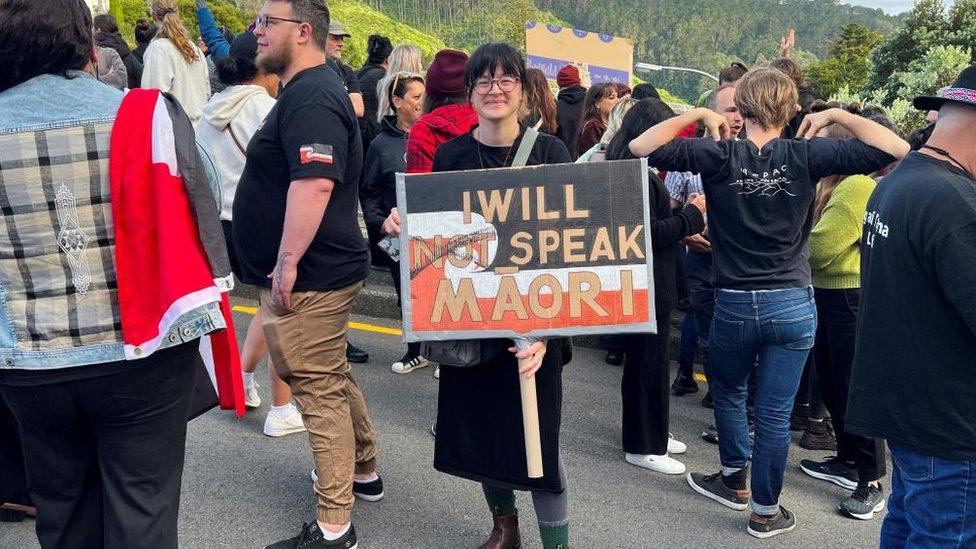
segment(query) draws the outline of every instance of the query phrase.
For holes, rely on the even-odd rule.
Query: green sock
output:
[[[569,522],[556,525],[539,523],[539,529],[544,549],[568,549],[569,533]]]
[[[494,516],[508,516],[516,513],[515,496],[513,490],[496,490],[485,488],[484,491],[485,497],[491,511]]]

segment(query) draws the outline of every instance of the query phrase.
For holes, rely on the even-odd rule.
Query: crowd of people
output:
[[[800,462],[803,473],[852,491],[838,506],[847,517],[869,521],[887,505],[881,547],[976,547],[976,268],[976,66],[967,68],[951,86],[915,100],[930,124],[903,139],[883,109],[813,98],[797,63],[785,55],[762,67],[731,63],[697,106],[678,115],[649,83],[586,82],[574,64],[557,71],[557,92],[514,46],[490,41],[467,53],[445,48],[425,68],[420,47],[370,35],[366,63],[356,71],[342,60],[347,33],[321,0],[267,0],[249,30],[235,36],[218,26],[205,0],[195,0],[201,40],[191,41],[175,0],[149,0],[149,19],[135,23],[136,49],[128,48],[112,15],[93,16],[82,0],[6,0],[0,9],[0,206],[5,214],[0,249],[0,498],[6,518],[35,513],[42,547],[175,547],[187,419],[194,415],[202,340],[233,327],[211,308],[189,308],[147,353],[128,345],[117,290],[131,274],[117,257],[122,198],[115,186],[118,171],[136,170],[140,153],[188,182],[207,170],[217,211],[190,206],[201,232],[184,246],[209,252],[215,280],[224,261],[240,283],[257,286],[261,302],[240,350],[244,406],[260,408],[255,369],[266,359],[272,400],[262,431],[271,438],[308,432],[317,516],[271,548],[355,548],[354,502],[383,499],[375,426],[349,362],[366,362],[369,354],[347,342],[347,321],[371,265],[388,270],[400,298],[400,264],[381,245],[402,230],[395,189],[397,174],[647,158],[656,333],[608,337],[606,362],[622,366],[621,450],[625,462],[663,475],[683,475],[692,491],[735,511],[751,510],[746,531],[759,539],[790,532],[799,520],[781,499],[792,430],[803,430],[802,447],[836,451],[836,457]],[[481,549],[521,548],[515,491],[530,492],[544,549],[566,549],[570,543],[569,485],[560,444],[563,369],[573,357],[571,340],[555,337],[519,349],[503,338],[478,341],[480,362],[468,368],[435,365],[414,342],[390,369],[401,376],[432,365],[439,382],[433,467],[480,484],[494,525]],[[670,398],[699,393],[695,359],[699,356],[709,385],[701,405],[715,409],[701,436],[718,447],[715,469],[690,472],[676,457],[689,449],[669,433]],[[122,153],[114,147],[124,121],[139,120],[137,88],[162,91],[163,110],[148,113],[149,127],[193,128],[199,158],[186,160],[185,149],[131,139]],[[521,429],[519,375],[537,377],[544,477],[528,478],[523,446],[503,442]],[[669,379],[671,319],[684,308],[677,377]],[[214,255],[206,244],[222,238],[226,249]],[[152,284],[165,287],[167,273],[159,271]]]

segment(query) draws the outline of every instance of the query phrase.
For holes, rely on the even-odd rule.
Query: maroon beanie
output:
[[[464,95],[465,91],[464,70],[468,57],[464,52],[446,49],[438,52],[427,71],[426,92],[433,100]]]
[[[557,84],[559,88],[564,88],[572,86],[577,86],[581,85],[580,75],[577,67],[573,65],[567,65],[560,69],[557,75]]]

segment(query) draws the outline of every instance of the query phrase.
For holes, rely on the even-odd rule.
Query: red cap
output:
[[[438,52],[427,71],[426,93],[434,99],[464,95],[465,91],[464,70],[468,57],[464,52],[446,49]]]
[[[562,88],[581,85],[581,81],[579,71],[577,67],[573,65],[567,65],[560,69],[557,75],[557,84],[559,88]]]

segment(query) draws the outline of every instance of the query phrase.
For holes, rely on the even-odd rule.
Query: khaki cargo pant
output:
[[[290,386],[307,430],[319,480],[314,487],[318,499],[317,520],[332,524],[350,523],[354,499],[352,488],[354,474],[367,474],[376,471],[376,436],[370,421],[364,397],[352,374],[346,359],[347,325],[350,310],[364,283],[360,282],[338,290],[322,292],[296,292],[291,295],[291,310],[283,309],[272,302],[269,290],[261,290],[262,327],[267,339],[272,360],[279,375]]]

